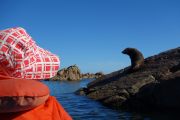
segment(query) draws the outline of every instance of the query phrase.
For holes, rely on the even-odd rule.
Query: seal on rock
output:
[[[132,70],[136,70],[140,68],[140,65],[141,67],[144,63],[144,59],[143,55],[140,51],[135,48],[126,48],[121,52],[124,54],[130,55],[129,56],[131,60],[131,68]]]

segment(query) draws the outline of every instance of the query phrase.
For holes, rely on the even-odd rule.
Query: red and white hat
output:
[[[15,78],[36,79],[46,79],[55,76],[59,68],[60,62],[59,58],[57,56],[46,50],[37,46],[35,42],[31,37],[23,28],[19,27],[15,28],[11,28],[4,30],[0,31],[0,77],[4,76],[4,78]]]

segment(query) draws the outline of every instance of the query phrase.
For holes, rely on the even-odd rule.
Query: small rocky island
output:
[[[90,98],[101,102],[105,105],[113,108],[120,109],[133,110],[140,111],[145,110],[150,111],[159,110],[174,110],[180,108],[180,47],[172,49],[153,56],[149,57],[144,60],[144,63],[141,68],[135,71],[129,72],[130,67],[125,68],[115,72],[111,73],[99,78],[92,82],[87,85],[87,88],[82,88],[77,91],[76,90],[76,94],[85,95]]]
[[[48,80],[64,80],[75,81],[87,78],[98,78],[103,76],[104,74],[102,72],[98,72],[94,74],[92,73],[84,73],[86,74],[81,73],[81,72],[78,66],[77,65],[74,65],[70,66],[68,68],[64,68],[58,71],[56,76]]]

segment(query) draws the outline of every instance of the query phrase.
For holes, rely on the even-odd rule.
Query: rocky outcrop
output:
[[[98,72],[94,74],[92,73],[88,73],[82,74],[82,78],[98,78],[103,76],[104,74],[102,72]]]
[[[102,72],[99,72],[95,74],[90,73],[82,74],[80,70],[77,65],[73,65],[71,66],[70,66],[67,68],[62,69],[58,71],[56,76],[50,79],[51,80],[68,80],[73,81],[82,79],[87,78],[98,78],[104,75],[103,74]]]
[[[99,78],[92,82],[88,84],[87,88],[82,88],[75,93],[83,95],[89,96],[88,97],[101,102],[105,105],[115,108],[119,108],[141,110],[155,110],[154,108],[163,110],[170,109],[179,109],[180,107],[180,51],[180,47],[173,49],[163,52],[159,54],[145,59],[144,64],[141,68],[135,71],[130,71],[129,67],[112,73]]]
[[[81,73],[79,68],[75,65],[68,67],[67,69],[65,68],[59,71],[58,71],[57,75],[59,76],[60,80],[73,80],[71,81],[75,80],[79,80],[81,77]]]

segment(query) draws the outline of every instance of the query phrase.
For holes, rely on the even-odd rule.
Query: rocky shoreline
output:
[[[163,110],[170,110],[170,109],[174,110],[180,108],[180,74],[180,47],[177,48],[173,49],[161,53],[157,55],[152,56],[145,59],[144,64],[141,68],[135,71],[129,73],[129,67],[120,70],[103,76],[88,84],[87,88],[82,88],[77,91],[76,90],[76,94],[81,95],[85,95],[90,98],[101,102],[105,105],[113,108],[120,109],[147,111],[152,111],[160,109]]]
[[[98,78],[103,76],[104,74],[102,72],[98,72],[94,74],[92,73],[84,73],[86,74],[81,73],[81,72],[78,66],[77,65],[74,65],[70,66],[68,68],[64,68],[58,71],[56,76],[52,77],[54,78],[47,79],[50,80],[59,81],[57,80],[62,81],[67,81],[65,80],[71,81],[75,81],[87,78]]]

